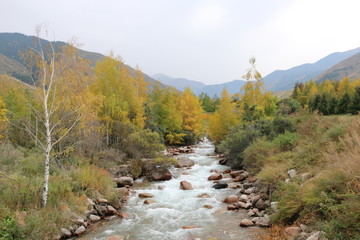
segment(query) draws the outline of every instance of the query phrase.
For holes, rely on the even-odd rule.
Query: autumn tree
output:
[[[185,88],[184,92],[180,95],[179,102],[179,110],[182,116],[182,127],[183,129],[192,133],[196,135],[195,136],[199,135],[201,127],[201,116],[203,112],[203,110],[198,99],[193,93],[190,88]]]
[[[163,135],[167,143],[172,144],[181,144],[183,140],[184,134],[180,132],[182,127],[182,117],[180,112],[178,111],[177,106],[178,98],[176,90],[169,88],[164,89],[160,85],[156,84],[154,88],[149,97],[149,107],[151,116],[154,120],[155,124],[158,128],[161,135]]]
[[[39,105],[31,105],[31,108],[42,127],[35,126],[30,122],[24,122],[23,126],[35,140],[37,144],[44,152],[44,180],[41,201],[42,207],[46,207],[49,187],[49,176],[50,164],[54,147],[72,130],[81,117],[78,111],[82,107],[81,105],[73,106],[69,112],[59,119],[56,116],[59,110],[64,103],[63,101],[59,100],[58,90],[63,71],[71,64],[67,61],[64,62],[60,60],[65,52],[56,52],[51,42],[47,46],[43,46],[40,37],[41,27],[37,27],[37,46],[28,50],[24,56],[26,57],[29,70],[33,70],[34,82],[36,81],[36,85],[34,85],[33,90],[38,101]],[[66,117],[75,116],[72,121],[66,121]]]
[[[209,130],[208,128],[209,137],[216,142],[220,142],[229,132],[231,127],[235,126],[238,121],[238,117],[235,109],[235,105],[232,101],[229,93],[226,88],[224,88],[221,97],[218,107],[217,111],[210,117],[209,122]]]

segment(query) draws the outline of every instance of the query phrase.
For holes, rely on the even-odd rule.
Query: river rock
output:
[[[289,227],[284,230],[285,234],[288,239],[293,239],[297,236],[298,236],[301,231],[302,230],[298,227]]]
[[[152,198],[155,196],[149,193],[139,193],[138,196],[140,198]]]
[[[90,214],[89,219],[92,223],[97,222],[101,220],[101,217],[98,216],[93,214]]]
[[[97,212],[100,216],[104,216],[107,215],[108,211],[106,205],[96,205],[95,207],[97,211]]]
[[[214,183],[213,188],[218,189],[223,189],[228,187],[228,184],[223,182],[220,182],[215,184]]]
[[[221,159],[219,161],[220,166],[221,165],[226,165],[227,161],[227,159],[225,158]]]
[[[210,205],[207,204],[203,206],[205,208],[210,209],[214,208]]]
[[[326,240],[327,238],[325,237],[325,233],[320,231],[318,231],[314,233],[308,238],[306,239],[308,240]]]
[[[248,195],[243,194],[239,197],[239,201],[246,203],[249,199]]]
[[[78,227],[75,231],[75,234],[78,235],[79,235],[83,234],[86,230],[87,229],[83,226]]]
[[[151,178],[156,181],[166,181],[172,179],[172,175],[170,171],[166,170],[153,170],[150,174]]]
[[[268,206],[264,200],[260,198],[256,203],[255,206],[257,208],[260,210],[265,210]]]
[[[61,228],[61,234],[66,237],[71,237],[72,235],[71,231],[65,228]]]
[[[289,171],[287,172],[289,177],[292,178],[296,177],[297,175],[297,171],[294,169],[289,169],[291,170],[287,170]]]
[[[233,195],[228,196],[227,198],[225,198],[223,202],[225,203],[229,203],[227,204],[232,203],[238,202],[239,198],[240,197]]]
[[[244,193],[246,194],[250,194],[254,192],[255,189],[252,187],[247,189],[246,189]]]
[[[155,203],[157,202],[153,199],[146,199],[144,202],[144,204],[150,204]]]
[[[180,188],[183,190],[193,190],[191,183],[188,182],[183,180],[183,181],[180,182]]]
[[[125,185],[131,186],[135,183],[134,182],[133,178],[129,177],[122,177],[118,178],[115,178],[114,181],[116,182],[117,186],[118,187],[122,187],[127,186]]]
[[[250,220],[246,219],[242,219],[240,223],[240,226],[243,227],[247,227],[254,226],[254,223]]]
[[[124,212],[120,212],[122,213],[118,213],[118,216],[121,218],[125,219],[129,219],[130,218],[128,214]],[[149,198],[148,200],[150,200]]]
[[[108,200],[103,198],[97,198],[96,201],[98,204],[105,203],[107,204],[108,202]]]
[[[179,157],[177,160],[177,162],[176,167],[180,168],[187,167],[193,167],[191,166],[195,165],[194,161],[192,160],[188,157]]]
[[[270,219],[267,217],[260,217],[256,220],[255,224],[256,226],[263,227],[269,227],[270,225]]]
[[[219,173],[218,170],[214,169],[212,169],[211,168],[210,173]]]
[[[197,194],[197,198],[210,198],[210,195],[206,193],[202,193],[198,195]]]
[[[208,180],[221,180],[222,179],[222,175],[218,173],[216,173],[208,177]]]
[[[108,213],[112,215],[116,215],[118,212],[117,211],[113,206],[109,205],[107,207]]]
[[[229,183],[228,184],[228,188],[232,189],[236,189],[241,187],[241,185],[239,183],[231,182]]]

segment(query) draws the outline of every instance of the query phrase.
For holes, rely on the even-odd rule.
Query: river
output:
[[[150,183],[142,186],[133,188],[129,199],[123,211],[129,214],[130,219],[115,219],[99,225],[87,234],[80,238],[83,240],[105,240],[109,237],[115,235],[120,235],[130,240],[177,240],[196,239],[201,240],[205,239],[230,240],[244,240],[255,239],[258,232],[258,228],[243,228],[239,227],[240,220],[246,216],[246,212],[237,212],[227,211],[227,205],[222,202],[224,198],[232,194],[238,194],[238,190],[230,189],[217,189],[212,188],[213,182],[206,179],[212,174],[210,170],[215,169],[221,172],[229,168],[218,164],[218,158],[214,153],[214,145],[206,139],[193,147],[195,152],[190,154],[183,154],[195,161],[195,165],[189,169],[172,169],[173,179],[166,181]],[[149,205],[143,204],[144,200],[138,197],[138,193],[150,193],[154,195],[155,203]],[[194,190],[186,191],[180,189],[180,181],[185,180],[192,184]],[[210,198],[198,198],[197,196],[203,193],[210,194]],[[184,226],[194,226],[197,228],[191,229],[183,229]],[[224,181],[231,181],[231,177],[221,180]],[[211,209],[205,208],[204,205],[208,205],[212,207]]]

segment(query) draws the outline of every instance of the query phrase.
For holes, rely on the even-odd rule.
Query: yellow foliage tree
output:
[[[182,94],[180,95],[179,102],[179,112],[181,113],[182,117],[182,127],[183,129],[191,132],[197,135],[200,133],[201,125],[201,118],[203,111],[203,110],[200,103],[198,98],[194,95],[190,88],[186,88]]]
[[[235,110],[235,106],[234,103],[232,103],[230,95],[227,90],[228,89],[224,88],[221,98],[220,103],[216,112],[210,117],[209,122],[209,130],[208,128],[209,137],[216,142],[220,142],[229,132],[231,127],[235,126],[238,122],[239,121]]]

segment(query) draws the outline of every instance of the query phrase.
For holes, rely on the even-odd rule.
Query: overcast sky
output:
[[[86,50],[108,54],[111,50],[122,57],[126,63],[132,66],[138,65],[147,74],[163,73],[175,77],[181,77],[199,81],[209,84],[225,82],[240,78],[249,66],[248,59],[252,56],[256,57],[258,69],[264,76],[278,69],[286,69],[303,63],[314,62],[331,53],[360,47],[359,14],[360,0],[211,0],[55,0],[0,0],[1,11],[0,18],[0,32],[18,32],[34,36],[35,25],[46,24],[51,33],[48,39],[66,41],[75,36]]]

